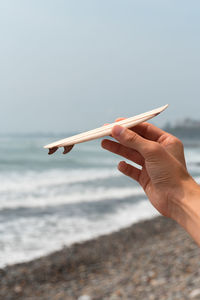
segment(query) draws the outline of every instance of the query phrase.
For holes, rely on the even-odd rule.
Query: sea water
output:
[[[117,169],[117,165],[121,158],[102,149],[99,140],[77,145],[69,154],[64,156],[60,150],[50,157],[42,146],[60,138],[59,136],[45,136],[35,135],[17,136],[0,136],[0,262],[0,267],[19,262],[27,261],[41,256],[70,245],[75,242],[83,241],[100,235],[109,233],[130,225],[140,220],[154,217],[158,214],[148,201],[143,191],[137,183],[121,174]],[[200,142],[188,141],[185,149],[189,172],[200,182]]]

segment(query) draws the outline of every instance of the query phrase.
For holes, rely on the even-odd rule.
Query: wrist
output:
[[[177,194],[173,199],[171,205],[171,218],[175,220],[180,225],[194,238],[199,245],[200,245],[200,186],[190,177],[189,179],[184,182],[183,183],[181,188]]]

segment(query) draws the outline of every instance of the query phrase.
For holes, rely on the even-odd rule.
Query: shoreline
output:
[[[9,299],[42,299],[70,300],[77,299],[83,295],[88,295],[92,299],[98,300],[107,299],[160,299],[200,299],[200,249],[183,230],[180,226],[173,221],[163,217],[156,217],[156,218],[136,223],[129,227],[91,240],[80,243],[76,243],[69,247],[65,247],[61,250],[35,260],[25,263],[16,264],[0,269],[0,298],[5,300]]]

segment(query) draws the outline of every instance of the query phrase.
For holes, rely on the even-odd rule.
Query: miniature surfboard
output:
[[[73,146],[76,144],[100,138],[111,135],[112,129],[116,124],[116,122],[115,122],[108,125],[104,126],[79,134],[63,139],[47,145],[43,147],[49,149],[49,153],[47,154],[52,154],[57,151],[58,148],[63,147],[64,147],[64,151],[63,154],[65,154],[72,150]],[[125,119],[121,121],[117,122],[117,124],[123,126],[127,128],[131,128],[137,125],[154,117],[159,114],[163,111],[169,106],[167,105],[155,109],[147,112],[136,116]]]

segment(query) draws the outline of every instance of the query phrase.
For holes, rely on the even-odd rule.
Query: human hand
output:
[[[122,156],[135,163],[141,166],[141,170],[123,161],[119,163],[118,168],[122,173],[134,179],[141,185],[149,199],[154,206],[162,215],[173,218],[177,218],[177,214],[173,212],[178,210],[175,208],[180,205],[183,198],[185,199],[185,192],[189,193],[192,189],[197,187],[196,183],[189,174],[186,167],[183,145],[179,139],[149,123],[143,123],[136,126],[130,130],[118,125],[115,126],[112,131],[112,135],[119,143],[106,139],[102,141],[102,147],[112,152]]]

